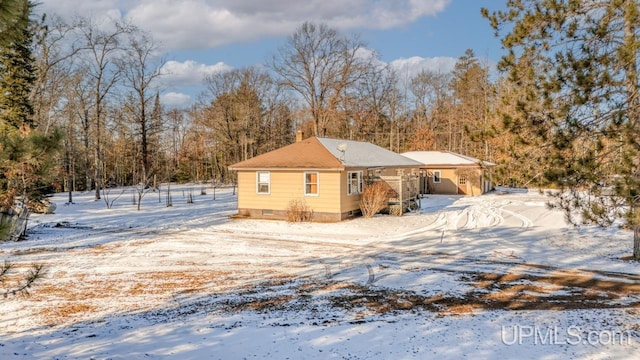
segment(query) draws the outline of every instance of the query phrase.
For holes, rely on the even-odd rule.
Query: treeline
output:
[[[22,85],[27,89],[29,109],[22,109],[16,129],[28,127],[33,134],[60,141],[46,151],[53,156],[32,183],[19,185],[6,176],[27,161],[18,161],[4,168],[3,193],[20,186],[43,191],[94,191],[97,199],[105,187],[172,181],[212,181],[228,183],[235,181],[226,166],[294,142],[297,129],[306,134],[369,141],[397,152],[412,150],[449,150],[497,163],[494,178],[498,182],[522,185],[537,177],[535,147],[508,131],[504,124],[505,114],[515,113],[519,88],[505,78],[499,78],[470,50],[461,55],[451,73],[423,71],[412,76],[395,72],[354,36],[346,36],[323,24],[305,23],[297,29],[263,66],[236,69],[212,75],[203,80],[206,89],[199,101],[188,108],[167,108],[160,100],[162,65],[158,45],[149,34],[130,23],[96,23],[94,19],[80,18],[68,23],[52,15],[34,21],[32,14],[22,42],[28,45],[30,53],[21,55],[10,49],[17,42],[2,44],[5,55],[23,62],[5,61],[0,68],[0,79],[5,80],[19,68],[29,70],[30,80]],[[8,110],[16,102],[0,95],[3,123],[9,123]]]

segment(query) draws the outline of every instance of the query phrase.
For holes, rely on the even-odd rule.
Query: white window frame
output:
[[[458,180],[459,185],[465,185],[467,184],[467,180],[466,176],[460,176]]]
[[[270,194],[270,188],[271,190],[270,181],[270,171],[256,171],[256,193],[266,195]],[[266,184],[267,186],[267,190],[265,193],[264,191],[260,191],[260,185],[262,184]],[[268,180],[265,182],[263,177],[262,181],[263,180],[261,183],[261,174],[266,174]]]
[[[350,195],[358,195],[362,193],[363,189],[363,175],[362,177],[363,172],[361,171],[350,171],[348,172],[347,173],[347,194]],[[353,190],[352,187],[352,175],[356,173],[357,184],[358,182],[357,189]]]
[[[434,170],[433,173],[432,177],[433,183],[441,183],[442,177],[442,175],[441,170]],[[437,182],[436,180],[437,177]]]
[[[319,196],[320,179],[319,172],[315,171],[311,171],[307,172],[304,172],[303,176],[303,180],[304,192],[305,196]],[[316,181],[315,183],[316,187],[316,191],[315,193],[311,193],[307,192],[307,185],[312,184],[307,182],[307,175],[310,174],[316,174]]]

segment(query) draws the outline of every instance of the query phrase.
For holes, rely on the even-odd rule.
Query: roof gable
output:
[[[272,168],[323,168],[340,169],[344,168],[343,164],[332,154],[313,136],[304,140],[283,147],[252,158],[229,166],[230,170],[245,169]]]

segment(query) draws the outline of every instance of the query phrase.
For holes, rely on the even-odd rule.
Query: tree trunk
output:
[[[633,251],[633,259],[637,261],[640,261],[640,224],[634,224],[633,227],[634,236]]]
[[[99,140],[98,138],[97,143],[95,150],[95,161],[94,165],[95,167],[94,171],[95,193],[95,200],[100,200],[101,198],[100,192],[101,190],[101,181],[100,181],[102,176],[101,171],[101,164],[100,147]]]
[[[102,183],[102,168],[101,170],[102,162],[101,135],[101,121],[102,111],[100,103],[101,99],[100,100],[99,92],[96,92],[96,133],[95,148],[94,171],[95,193],[95,200],[101,200],[101,194],[100,194]],[[98,90],[100,87],[99,83],[98,83]]]
[[[625,75],[625,83],[627,94],[627,115],[629,120],[633,126],[633,130],[637,133],[639,125],[638,122],[640,118],[640,97],[638,84],[637,51],[628,51],[624,53]],[[624,43],[628,49],[637,49],[638,36],[636,34],[636,22],[631,20],[631,14],[637,10],[637,0],[627,0],[624,4],[626,13],[624,29]],[[632,220],[633,222],[634,239],[633,250],[633,259],[640,262],[640,221],[636,212],[637,209],[634,198],[632,206],[634,216]],[[634,140],[637,149],[638,140],[636,136]],[[633,174],[637,174],[637,165]]]

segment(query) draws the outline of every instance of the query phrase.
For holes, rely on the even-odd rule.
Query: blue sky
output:
[[[126,20],[148,31],[163,47],[163,58],[169,61],[163,66],[167,75],[162,79],[163,99],[170,105],[186,105],[196,99],[198,91],[203,90],[202,80],[206,74],[263,63],[285,43],[285,39],[304,21],[323,22],[344,33],[358,33],[369,49],[377,51],[383,61],[408,73],[416,73],[421,70],[448,71],[468,47],[474,50],[477,57],[489,64],[495,64],[501,55],[500,44],[486,20],[481,17],[479,8],[484,7],[494,10],[504,5],[505,0],[308,0],[302,2],[295,0],[97,0],[91,1],[69,0],[41,0],[40,11],[57,14],[69,18],[76,15],[90,17]]]
[[[497,9],[502,0],[452,0],[444,11],[432,17],[424,17],[402,28],[385,31],[373,31],[367,34],[368,41],[373,48],[379,49],[385,61],[416,56],[427,58],[434,57],[451,57],[456,58],[462,55],[466,49],[471,48],[475,51],[477,56],[482,58],[489,57],[496,61],[500,55],[500,44],[499,39],[495,38],[488,21],[481,17],[480,12],[481,6],[490,9]]]
[[[402,25],[396,28],[380,30],[355,28],[348,30],[359,34],[369,47],[378,51],[384,61],[389,62],[397,59],[417,56],[426,58],[441,57],[459,58],[469,47],[475,50],[477,57],[486,58],[496,61],[500,54],[500,41],[494,37],[488,21],[480,16],[480,8],[497,9],[502,0],[451,0],[443,11],[433,16],[424,16],[416,21]],[[193,59],[203,62],[220,61],[233,66],[246,66],[261,62],[276,51],[285,42],[284,37],[269,37],[250,42],[240,42],[204,50],[175,52],[175,57],[182,60]]]

